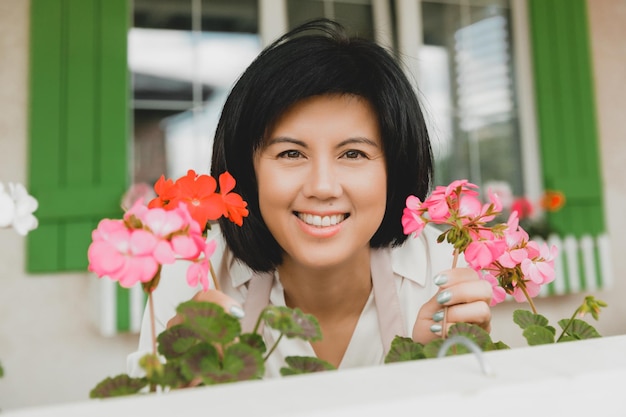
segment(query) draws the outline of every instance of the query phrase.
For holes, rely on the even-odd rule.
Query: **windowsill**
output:
[[[573,412],[578,415],[604,410],[619,410],[625,403],[622,392],[626,371],[626,336],[612,336],[592,340],[522,348],[484,353],[485,359],[492,371],[492,375],[484,375],[475,357],[471,355],[408,362],[377,367],[282,378],[274,380],[245,382],[177,391],[169,393],[100,400],[7,412],[6,417],[108,416],[147,415],[153,416],[206,415],[227,416],[231,415],[280,416],[340,416],[401,415],[425,415],[502,416],[523,416]]]

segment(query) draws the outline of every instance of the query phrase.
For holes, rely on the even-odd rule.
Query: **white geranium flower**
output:
[[[0,181],[0,228],[9,227],[12,223],[14,219],[16,209],[14,200],[12,198],[5,189],[4,184]]]
[[[17,233],[24,236],[30,231],[38,227],[38,219],[32,214],[38,207],[38,201],[33,196],[29,195],[24,186],[18,183],[14,184],[9,182],[9,188],[10,194],[15,204],[15,213],[12,224]]]

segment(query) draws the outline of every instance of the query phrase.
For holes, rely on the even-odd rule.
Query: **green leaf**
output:
[[[221,370],[220,360],[217,349],[213,345],[203,342],[194,346],[187,351],[184,356],[179,358],[180,364],[180,371],[185,378],[190,381],[197,377],[201,376],[206,373],[213,372]]]
[[[112,378],[108,377],[96,385],[90,392],[90,398],[105,398],[121,396],[135,394],[143,388],[147,386],[148,382],[146,378],[132,378],[125,374],[121,374]]]
[[[170,360],[163,366],[163,372],[159,379],[149,382],[153,382],[163,387],[163,388],[168,387],[172,389],[182,388],[188,386],[192,379],[185,376],[181,368],[182,364],[180,360]]]
[[[0,377],[1,379],[4,375],[4,371],[2,366],[0,362]]]
[[[552,332],[553,335],[556,334],[556,330],[551,326],[549,326],[549,322],[547,318],[539,314],[535,314],[527,310],[515,310],[513,314],[513,320],[520,328],[525,329],[533,325],[538,325],[544,327],[548,330]]]
[[[236,343],[227,348],[224,355],[223,366],[223,372],[231,375],[233,381],[242,381],[262,378],[265,371],[264,360],[261,352],[244,343]]]
[[[530,346],[546,344],[555,343],[555,338],[554,329],[539,325],[533,324],[529,325],[524,329],[523,334],[527,341]]]
[[[582,340],[601,337],[595,328],[583,320],[577,319],[573,319],[572,322],[567,329],[566,335],[570,336],[576,340]],[[569,321],[568,319],[561,319],[558,323],[561,328],[565,329]],[[560,341],[564,341],[564,337],[563,336]]]
[[[263,355],[267,350],[265,343],[261,335],[254,333],[246,333],[239,336],[239,341],[245,344],[260,352]]]
[[[501,341],[497,341],[499,342],[494,342],[492,351],[493,350],[503,350],[510,349],[510,347],[503,342]]]
[[[432,341],[424,345],[423,351],[426,358],[436,358],[440,349],[444,342],[444,339],[439,338]],[[447,356],[457,354],[457,351],[451,348],[447,353]],[[464,350],[463,353],[469,352],[465,347],[461,346]]]
[[[448,332],[448,336],[451,337],[456,335],[460,336],[464,336],[468,338],[472,341],[483,351],[493,350],[493,342],[488,332],[476,325],[462,322],[461,323],[457,323],[451,326]]]
[[[487,351],[503,349],[507,349],[509,347],[500,341],[496,345],[492,340],[488,332],[476,325],[462,322],[451,326],[448,332],[448,337],[458,336],[462,336],[467,338],[476,344],[481,351]],[[436,358],[445,340],[441,339],[435,339],[424,346],[424,353],[427,358]],[[461,344],[454,344],[446,351],[445,356],[451,356],[465,354],[473,352],[469,348]]]
[[[314,341],[321,340],[322,336],[319,324],[316,318],[312,315],[303,313],[299,308],[292,309],[281,306],[270,306],[265,309],[263,315],[266,325],[282,333],[289,338],[298,338],[310,341]]]
[[[406,337],[396,336],[392,342],[388,353],[385,358],[384,363],[391,363],[423,359],[425,358],[424,347],[422,344],[415,342],[410,338]]]
[[[285,358],[285,361],[288,366],[280,369],[281,376],[288,376],[293,375],[313,373],[334,370],[337,368],[328,362],[315,357],[290,356]]]
[[[188,301],[180,304],[177,308],[177,312],[185,317],[185,324],[189,326],[203,341],[221,344],[226,344],[234,340],[241,333],[241,326],[239,320],[231,315],[226,313],[222,307],[214,303],[193,301]]]
[[[168,359],[172,359],[178,357],[200,342],[200,336],[190,326],[183,324],[178,324],[167,329],[160,334],[157,339],[158,343],[158,352]]]

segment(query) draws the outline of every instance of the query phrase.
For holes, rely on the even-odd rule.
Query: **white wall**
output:
[[[125,356],[136,346],[136,336],[130,335],[108,338],[100,337],[89,319],[91,309],[88,294],[93,278],[87,274],[29,275],[24,272],[25,240],[12,231],[2,229],[0,233],[0,361],[5,369],[5,376],[0,381],[0,408],[4,410],[87,399],[89,390],[102,379],[125,371]],[[626,234],[626,220],[622,210],[626,205],[626,179],[623,168],[626,151],[622,121],[626,112],[626,28],[620,23],[626,21],[626,0],[589,0],[593,53],[595,65],[599,127],[607,219],[613,246],[613,265],[616,283],[613,290],[595,293],[610,304],[595,327],[605,336],[626,333],[626,303],[621,302],[626,289],[622,275],[626,269],[626,257],[622,255],[621,237]],[[26,182],[27,120],[28,0],[0,0],[0,181]],[[507,304],[494,308],[493,337],[514,346],[525,346],[519,330],[511,321],[512,310],[527,305]],[[539,311],[553,321],[570,316],[582,299],[582,295],[559,297],[536,301]]]
[[[89,389],[102,379],[125,371],[125,356],[136,347],[136,336],[100,337],[89,319],[91,310],[88,295],[94,277],[82,274],[29,275],[24,272],[25,256],[25,239],[9,229],[0,229],[0,359],[6,374],[0,380],[0,409],[6,410],[20,407],[88,399]],[[0,182],[27,182],[27,116],[28,0],[0,0]]]

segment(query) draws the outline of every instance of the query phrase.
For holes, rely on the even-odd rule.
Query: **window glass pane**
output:
[[[446,184],[454,179],[467,178],[480,186],[492,181],[506,181],[515,195],[523,195],[520,146],[513,72],[509,1],[486,1],[456,2],[423,1],[422,6],[424,33],[424,46],[420,52],[420,87],[426,99],[426,104],[432,124],[433,147],[436,159],[436,184]]]
[[[288,19],[289,27],[292,28],[308,20],[316,18],[324,17],[333,19],[345,25],[350,34],[356,34],[363,38],[374,39],[373,14],[371,0],[288,0],[287,4],[288,8]]]
[[[190,168],[202,174],[209,171],[213,135],[227,93],[238,76],[260,51],[261,44],[258,32],[258,8],[256,0],[134,0],[134,26],[129,34],[129,63],[132,75],[134,129],[133,170],[134,182],[154,183],[162,174],[174,178],[184,175]]]

